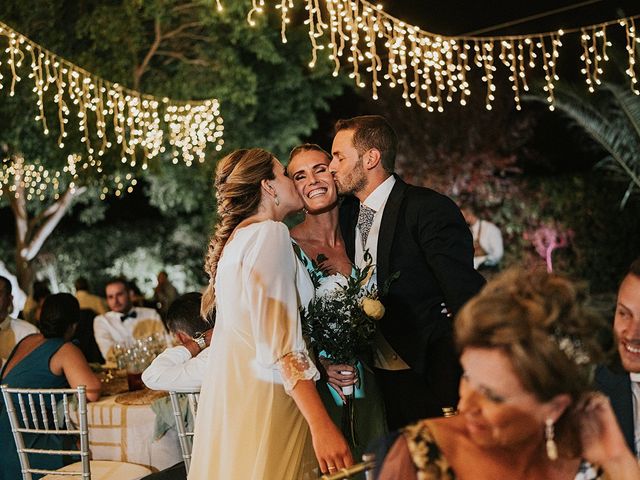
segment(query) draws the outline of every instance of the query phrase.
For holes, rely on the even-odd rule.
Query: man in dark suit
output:
[[[441,415],[457,406],[460,368],[453,340],[452,317],[464,303],[482,287],[484,280],[473,268],[473,247],[470,232],[457,206],[448,198],[430,189],[408,185],[393,173],[398,139],[390,124],[382,116],[362,116],[338,122],[332,148],[332,160],[330,165],[339,193],[346,196],[341,206],[340,223],[348,256],[359,266],[365,265],[366,250],[371,255],[375,264],[379,291],[384,291],[385,283],[390,282],[388,292],[381,298],[387,311],[380,323],[380,334],[376,342],[374,365],[385,402],[389,428],[394,429],[421,418]]]
[[[630,448],[638,455],[640,448],[640,384],[640,258],[637,258],[631,265],[618,290],[616,309],[614,319],[614,337],[617,348],[617,359],[613,366],[599,366],[596,372],[596,382],[600,390],[609,397],[622,431]]]

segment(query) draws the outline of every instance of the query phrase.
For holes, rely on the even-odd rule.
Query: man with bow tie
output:
[[[103,357],[108,361],[115,361],[112,350],[115,344],[124,344],[131,343],[137,339],[144,338],[156,333],[164,333],[165,329],[159,314],[154,309],[139,307],[133,307],[126,281],[120,277],[107,282],[105,289],[107,303],[110,311],[95,318],[93,327],[95,339]]]
[[[17,343],[27,336],[39,332],[38,328],[26,321],[11,317],[11,313],[13,309],[12,284],[6,277],[0,275],[0,367],[4,364]]]
[[[640,452],[640,256],[631,265],[620,285],[618,291],[613,330],[618,356],[611,366],[600,366],[596,372],[596,382],[601,391],[609,397],[622,431],[630,448],[639,456]]]
[[[453,341],[452,317],[464,303],[482,287],[484,280],[473,268],[473,248],[471,235],[460,211],[450,199],[432,190],[406,184],[394,172],[397,143],[396,132],[382,116],[370,115],[339,121],[336,126],[330,166],[339,194],[346,195],[340,210],[340,225],[348,256],[358,266],[362,267],[368,250],[376,267],[375,272],[378,289],[382,292],[385,284],[390,280],[388,293],[380,299],[387,310],[381,321],[374,354],[375,371],[384,398],[389,429],[395,429],[421,418],[442,415],[456,410],[460,369]]]

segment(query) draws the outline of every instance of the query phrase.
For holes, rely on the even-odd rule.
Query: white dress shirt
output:
[[[388,199],[396,181],[395,177],[392,175],[382,183],[365,199],[364,204],[375,211],[372,225],[368,235],[366,244],[363,250],[360,229],[356,225],[355,246],[355,263],[360,269],[367,265],[364,260],[364,250],[368,251],[372,258],[372,264],[377,265],[377,253],[378,241],[383,213]],[[410,368],[394,350],[382,334],[378,331],[376,335],[374,353],[374,366],[381,369],[388,370],[405,370]],[[371,280],[372,284],[377,284],[377,273],[375,268]]]
[[[144,338],[154,333],[166,333],[159,314],[154,309],[139,307],[135,307],[131,310],[136,312],[136,318],[128,318],[122,322],[121,318],[123,314],[118,312],[110,311],[102,315],[96,315],[93,326],[95,339],[103,357],[107,361],[114,360],[109,356],[110,351],[114,344],[121,344],[132,343],[135,339]]]
[[[494,266],[498,264],[502,258],[504,253],[502,236],[499,228],[494,224],[485,220],[478,220],[470,227],[474,242],[478,241],[483,250],[486,252],[486,255],[478,256],[474,256],[474,268],[477,269],[480,265],[484,264],[488,266]]]
[[[0,366],[4,364],[10,354],[17,343],[27,336],[34,333],[39,333],[38,328],[32,324],[26,321],[7,316],[0,324]]]
[[[196,390],[201,388],[202,382],[206,375],[210,347],[204,348],[197,356],[193,357],[187,348],[183,346],[175,346],[177,347],[168,348],[154,359],[152,363],[145,370],[142,375],[142,380],[147,387],[154,390]]]

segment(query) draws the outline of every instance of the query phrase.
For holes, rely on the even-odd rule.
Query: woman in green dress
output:
[[[91,370],[83,354],[78,347],[71,342],[76,325],[80,317],[80,310],[78,302],[72,294],[60,293],[47,297],[44,301],[40,318],[40,332],[25,337],[14,348],[0,374],[0,382],[14,388],[74,388],[80,385],[87,385],[87,400],[94,401],[100,397],[101,383]],[[21,477],[21,470],[15,442],[10,427],[8,415],[4,404],[0,398],[0,448],[4,454],[0,466],[0,480],[14,480]],[[64,445],[61,436],[25,434],[26,447],[38,449],[56,448],[61,450]],[[63,467],[62,456],[41,454],[29,454],[30,461],[32,468],[49,469],[57,469]],[[41,475],[34,475],[34,480]]]

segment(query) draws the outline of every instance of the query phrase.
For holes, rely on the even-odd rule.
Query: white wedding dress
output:
[[[319,379],[319,373],[309,357],[301,331],[299,307],[307,304],[313,296],[313,285],[305,268],[294,254],[288,230],[282,222],[264,221],[239,229],[225,247],[219,263],[215,281],[217,312],[209,359],[209,372],[203,383],[196,425],[189,480],[297,480],[318,478],[318,470],[307,423],[289,394],[298,380]]]

